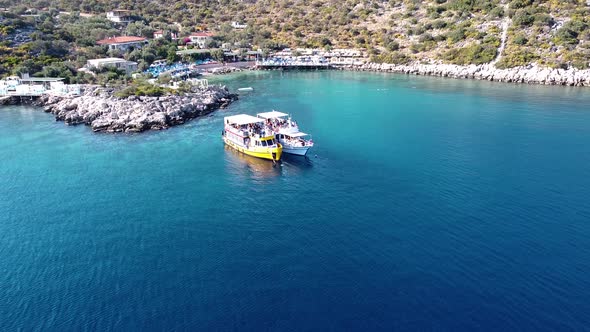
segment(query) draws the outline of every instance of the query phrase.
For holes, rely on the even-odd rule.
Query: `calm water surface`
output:
[[[68,127],[37,109],[26,107],[1,107],[0,117],[0,330],[119,330],[265,331],[518,330],[590,330],[590,90],[360,73],[316,72],[312,73],[258,73],[219,79],[233,88],[249,86],[255,88],[226,110],[166,131],[131,135],[94,134],[85,126]],[[220,138],[223,116],[245,112],[252,114],[273,109],[291,113],[304,131],[312,133],[316,143],[309,160],[287,157],[279,167],[226,150]]]

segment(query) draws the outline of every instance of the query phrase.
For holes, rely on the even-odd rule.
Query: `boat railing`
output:
[[[283,143],[284,142],[289,145],[295,147],[309,147],[313,146],[313,142],[312,140],[296,139],[283,139]]]

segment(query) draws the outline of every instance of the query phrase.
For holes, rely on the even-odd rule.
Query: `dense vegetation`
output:
[[[366,48],[373,61],[379,62],[402,63],[413,61],[439,61],[459,64],[488,63],[497,57],[497,51],[501,41],[502,25],[506,19],[510,22],[506,47],[497,66],[510,67],[536,62],[545,66],[587,68],[590,60],[590,9],[585,0],[400,0],[379,1],[373,0],[211,0],[202,1],[174,0],[166,1],[144,0],[21,0],[16,5],[14,0],[0,0],[0,6],[10,10],[0,15],[0,75],[22,72],[64,76],[70,82],[86,81],[100,83],[124,80],[122,73],[109,70],[92,74],[75,72],[87,59],[104,56],[122,56],[139,63],[142,70],[156,59],[178,60],[176,53],[177,42],[166,39],[151,41],[148,47],[125,54],[108,53],[106,49],[95,45],[95,40],[118,34],[140,35],[150,37],[155,29],[162,29],[187,35],[191,32],[206,29],[217,32],[214,48],[228,42],[234,47],[252,47],[270,50],[286,46],[327,48],[340,47]],[[116,8],[133,10],[139,21],[122,28],[105,19],[104,13]],[[247,23],[248,29],[237,30],[229,26],[232,21]],[[23,32],[31,40],[17,41],[12,38]],[[79,11],[95,16],[82,18]],[[36,17],[20,16],[24,14],[40,14]]]

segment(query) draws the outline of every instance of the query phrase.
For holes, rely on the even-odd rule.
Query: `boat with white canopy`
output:
[[[245,154],[256,157],[276,161],[280,160],[283,148],[281,144],[277,142],[274,134],[271,129],[265,126],[265,120],[246,114],[237,114],[239,115],[229,116],[224,118],[224,129],[222,136],[225,144]]]
[[[308,140],[304,139],[309,135],[305,133],[301,132],[284,132],[280,131],[276,136],[278,140],[283,146],[283,152],[296,155],[305,156],[310,148],[313,147],[314,144],[311,138]]]
[[[309,150],[314,144],[312,139],[306,140],[305,138],[310,135],[300,132],[296,122],[292,120],[288,114],[273,110],[270,112],[258,113],[257,117],[265,120],[265,125],[272,130],[276,138],[283,147],[283,153],[305,156]]]

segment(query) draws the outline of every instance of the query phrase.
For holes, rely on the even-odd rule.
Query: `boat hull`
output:
[[[249,148],[239,145],[225,137],[222,138],[225,144],[234,149],[247,155],[259,158],[277,161],[279,161],[281,157],[283,150],[281,145],[275,148],[261,147],[255,147]]]
[[[295,155],[304,156],[306,155],[310,147],[288,147],[287,145],[283,145],[283,152],[289,154]]]

